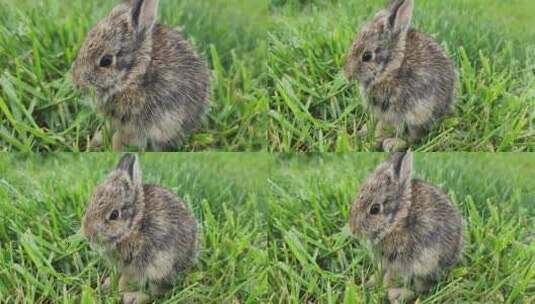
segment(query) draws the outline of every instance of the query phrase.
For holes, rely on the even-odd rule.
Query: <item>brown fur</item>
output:
[[[149,284],[153,295],[157,296],[165,292],[177,280],[177,275],[186,271],[192,266],[197,248],[197,223],[185,204],[171,192],[161,187],[141,184],[141,176],[136,155],[125,155],[121,160],[116,170],[111,173],[107,180],[95,189],[82,221],[82,233],[89,241],[92,247],[101,253],[113,264],[117,265],[121,276],[119,287],[124,297],[139,303],[150,298],[141,292],[133,293],[128,291],[128,283]],[[110,217],[116,211],[117,219]]]
[[[209,89],[209,72],[206,65],[192,49],[187,41],[177,32],[163,25],[155,24],[158,0],[135,0],[117,6],[90,30],[75,62],[72,76],[76,86],[82,89],[93,88],[97,94],[99,110],[110,120],[114,136],[112,140],[114,150],[122,150],[129,146],[135,146],[141,149],[161,150],[175,147],[199,125],[208,109]],[[107,67],[101,67],[100,63],[104,55],[112,55],[113,63]]]
[[[429,36],[410,28],[413,5],[413,0],[399,0],[393,1],[388,9],[382,10],[369,22],[363,25],[361,30],[356,37],[347,58],[345,69],[346,77],[350,80],[356,79],[360,82],[362,94],[367,106],[380,121],[377,134],[382,135],[384,126],[393,126],[397,131],[397,135],[401,134],[408,127],[409,140],[414,143],[427,133],[430,127],[435,123],[451,112],[451,108],[455,100],[455,92],[456,74],[452,64],[442,48]],[[373,53],[373,59],[365,62],[363,56],[365,52]],[[384,138],[378,137],[378,141],[383,142]]]
[[[417,292],[427,291],[443,271],[455,265],[460,258],[463,246],[463,229],[460,214],[442,191],[430,184],[422,181],[411,179],[412,163],[412,151],[404,153],[395,153],[386,161],[380,164],[362,185],[358,197],[353,204],[350,211],[349,223],[352,233],[367,236],[385,271],[384,283],[386,288],[394,288],[390,292],[392,302],[398,301],[400,297],[407,299],[415,294],[409,289],[399,289],[393,287],[395,278],[401,278],[406,285],[412,285]],[[380,211],[376,214],[371,214],[374,207]]]

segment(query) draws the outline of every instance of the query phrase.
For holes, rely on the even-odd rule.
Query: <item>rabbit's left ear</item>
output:
[[[390,9],[391,14],[389,18],[389,24],[393,31],[397,33],[407,31],[409,28],[411,23],[412,15],[414,4],[413,0],[397,0],[399,1],[394,1]]]
[[[412,165],[413,159],[412,153],[410,150],[406,152],[396,152],[392,157],[392,166],[394,178],[398,183],[402,189],[406,188],[411,186]]]
[[[159,0],[130,0],[131,10],[131,22],[134,29],[138,34],[150,31],[156,22],[158,12],[158,8]]]

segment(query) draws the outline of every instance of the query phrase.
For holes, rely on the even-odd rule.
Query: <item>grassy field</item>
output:
[[[81,218],[94,185],[101,181],[115,164],[120,155],[106,154],[1,154],[0,159],[0,266],[0,303],[118,303],[120,298],[116,290],[110,293],[102,291],[100,287],[105,277],[111,275],[117,279],[117,273],[92,251],[79,233]],[[187,201],[200,223],[202,247],[197,264],[184,280],[178,283],[174,291],[158,303],[263,303],[269,295],[267,280],[266,224],[260,203],[261,190],[266,180],[271,158],[268,154],[176,154],[142,155],[140,159],[145,182],[160,184],[167,187]]]
[[[292,155],[200,153],[196,154],[144,154],[140,157],[144,181],[168,187],[187,201],[200,223],[202,248],[197,265],[160,303],[377,303],[383,300],[384,290],[364,288],[362,283],[379,272],[362,241],[349,235],[346,228],[349,208],[361,182],[385,155],[381,154],[326,154]],[[118,291],[104,292],[100,286],[109,274],[117,280],[117,272],[92,251],[79,233],[80,221],[91,192],[115,164],[120,155],[108,154],[1,154],[0,159],[0,278],[0,303],[118,303]],[[466,223],[466,248],[462,263],[430,293],[420,298],[421,303],[468,302],[503,303],[528,303],[535,300],[535,215],[532,173],[535,169],[535,156],[528,154],[455,154],[417,154],[415,158],[415,176],[431,181],[445,190],[461,211]]]
[[[69,71],[87,31],[111,9],[118,1],[99,0],[95,1],[77,0],[69,1],[47,0],[40,1],[24,0],[0,0],[2,10],[0,24],[0,150],[35,151],[85,151],[90,136],[104,123],[103,119],[95,114],[93,102],[74,90],[69,77]],[[266,112],[268,99],[263,77],[267,46],[265,37],[269,23],[268,0],[163,0],[160,6],[161,22],[181,30],[209,63],[212,73],[212,107],[208,118],[199,131],[190,138],[183,150],[259,150],[266,147]]]
[[[181,30],[208,61],[212,70],[212,109],[202,128],[189,139],[181,150],[268,151],[366,151],[374,149],[371,138],[359,138],[355,132],[365,124],[373,126],[374,122],[364,111],[357,86],[346,82],[340,72],[345,54],[359,25],[384,4],[385,0],[203,0],[161,0],[161,22]],[[532,0],[499,1],[495,0],[417,1],[414,21],[417,28],[430,33],[446,48],[454,61],[460,76],[459,99],[455,115],[435,127],[430,135],[414,149],[424,151],[450,150],[459,151],[516,151],[535,150],[535,30],[535,24],[530,13],[535,7]],[[69,71],[87,31],[96,21],[102,18],[117,1],[0,0],[3,9],[0,20],[0,151],[85,151],[90,137],[105,121],[95,114],[93,101],[75,91],[69,79]]]
[[[474,0],[422,1],[416,0],[413,21],[415,27],[430,34],[443,45],[454,62],[460,77],[459,96],[454,115],[435,128],[415,149],[422,151],[522,151],[535,149],[535,64],[534,21],[529,15],[535,8],[535,2],[528,0],[503,1],[491,0]],[[356,133],[364,124],[373,127],[374,121],[364,111],[357,84],[348,84],[341,73],[346,52],[361,24],[375,14],[387,2],[383,0],[356,0],[348,1],[326,0],[274,0],[272,5],[274,28],[270,33],[268,67],[270,104],[268,138],[270,150],[279,151],[365,151],[375,149],[372,138],[360,138]]]
[[[379,274],[378,266],[367,249],[365,241],[350,236],[347,227],[349,209],[358,192],[359,185],[385,156],[378,154],[324,155],[281,157],[270,177],[270,194],[267,199],[270,208],[269,223],[269,234],[270,280],[274,293],[271,301],[275,303],[383,303],[385,290],[364,287],[362,283]],[[444,190],[460,210],[465,222],[465,253],[462,262],[437,286],[429,294],[421,296],[416,303],[533,303],[535,299],[535,200],[535,187],[532,180],[535,167],[535,156],[527,154],[468,154],[453,153],[447,154],[415,154],[415,176],[432,182]]]

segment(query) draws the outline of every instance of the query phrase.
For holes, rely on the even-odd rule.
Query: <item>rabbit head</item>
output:
[[[361,30],[357,35],[352,45],[345,64],[345,74],[347,79],[352,80],[356,79],[360,82],[362,86],[366,87],[390,71],[400,67],[404,57],[407,34],[409,30],[412,17],[413,5],[413,0],[397,0],[390,3],[389,7],[378,12],[372,20],[363,25]]]
[[[122,3],[117,6],[102,20],[95,25],[89,32],[79,52],[73,67],[72,76],[75,86],[80,89],[94,89],[98,96],[103,97],[112,95],[126,87],[145,73],[151,60],[152,44],[152,30],[155,25],[159,0],[131,0]]]
[[[385,235],[396,229],[401,222],[407,217],[411,203],[411,190],[412,152],[397,152],[390,155],[389,159],[381,163],[362,185],[360,189],[358,197],[351,206],[349,224],[352,233],[364,235],[375,244],[383,239]]]
[[[93,193],[82,222],[82,233],[90,242],[94,247],[109,249],[129,236],[134,228],[143,216],[144,205],[143,196],[143,187],[141,181],[141,174],[136,155],[126,154],[119,162],[116,168],[103,183],[97,186]]]

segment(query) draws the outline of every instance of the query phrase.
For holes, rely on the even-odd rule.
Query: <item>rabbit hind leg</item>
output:
[[[165,294],[172,289],[173,285],[167,282],[150,282],[149,285],[150,291],[152,296],[158,297],[163,295]]]
[[[388,299],[391,304],[406,303],[413,301],[415,299],[416,295],[413,291],[407,288],[388,288],[387,291],[387,295]]]
[[[427,135],[429,129],[428,126],[424,125],[409,125],[408,128],[408,138],[410,143],[413,144],[418,143],[423,137]]]
[[[146,304],[150,303],[150,297],[146,294],[142,292],[125,292],[123,293],[122,294],[122,303],[125,304]]]
[[[436,281],[430,278],[419,277],[415,277],[414,280],[413,285],[415,290],[419,293],[423,293],[427,292],[432,289]]]
[[[134,130],[121,129],[117,131],[113,134],[112,141],[112,149],[115,151],[124,151],[130,147],[134,146],[143,151],[146,147],[146,140],[143,135],[138,132]]]
[[[413,288],[419,293],[424,293],[429,291],[436,285],[438,281],[440,281],[443,276],[443,273],[439,271],[424,275],[426,276],[414,276],[413,279]]]

